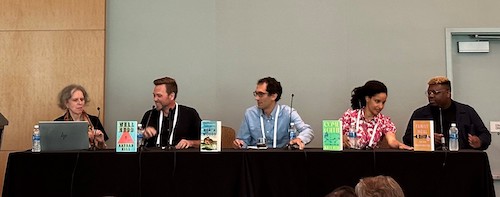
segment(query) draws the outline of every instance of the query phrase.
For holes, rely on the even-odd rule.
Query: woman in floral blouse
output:
[[[365,85],[355,88],[352,92],[351,105],[352,109],[347,110],[340,119],[344,136],[343,141],[344,147],[351,147],[347,135],[350,128],[354,129],[357,135],[356,145],[355,147],[360,149],[375,148],[384,135],[388,143],[391,148],[412,150],[413,148],[406,145],[400,142],[396,139],[396,128],[390,117],[386,116],[381,113],[384,107],[387,97],[387,88],[381,81],[372,80],[365,83]]]

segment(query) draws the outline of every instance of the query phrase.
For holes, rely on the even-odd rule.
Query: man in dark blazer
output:
[[[457,102],[451,99],[451,83],[445,76],[438,76],[429,80],[428,84],[428,88],[426,93],[429,101],[428,105],[419,108],[414,111],[408,123],[405,135],[403,137],[403,142],[409,146],[413,146],[413,120],[434,120],[434,136],[436,149],[441,149],[443,146],[441,139],[445,139],[445,146],[449,144],[449,135],[448,131],[450,127],[451,123],[456,123],[459,133],[459,149],[476,149],[483,150],[487,149],[491,142],[491,135],[489,131],[485,126],[483,122],[475,110],[471,106]]]

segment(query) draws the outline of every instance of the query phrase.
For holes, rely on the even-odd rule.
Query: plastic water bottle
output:
[[[288,128],[289,135],[289,139],[290,141],[296,138],[297,136],[297,130],[295,125],[292,121],[290,124],[289,130]]]
[[[144,128],[143,129],[142,124],[138,124],[137,135],[137,150],[139,150],[143,144],[143,140]]]
[[[452,151],[457,151],[459,150],[458,133],[459,132],[456,126],[456,123],[451,123],[451,126],[449,130],[449,150]]]
[[[33,132],[32,141],[33,143],[32,148],[32,152],[39,152],[41,151],[40,136],[39,125],[34,125]]]
[[[358,139],[357,138],[357,134],[355,130],[355,124],[353,123],[351,123],[348,133],[348,139],[350,144],[350,148],[354,149],[358,149],[357,143]]]

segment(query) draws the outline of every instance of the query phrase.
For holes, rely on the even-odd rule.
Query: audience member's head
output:
[[[342,186],[337,188],[330,193],[325,196],[326,197],[356,197],[356,196],[355,192],[353,188],[349,186]]]
[[[358,197],[404,197],[403,191],[399,184],[392,178],[389,176],[384,176],[381,175],[373,177],[368,177],[361,179],[355,187],[355,192]]]

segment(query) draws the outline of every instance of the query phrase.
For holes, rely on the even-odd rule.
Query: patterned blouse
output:
[[[349,109],[347,110],[340,119],[342,123],[342,128],[343,134],[347,134],[352,122],[356,126],[356,121],[358,117],[358,112],[361,110],[359,123],[359,127],[357,131],[358,141],[359,146],[363,149],[369,146],[370,141],[373,133],[374,128],[376,127],[375,135],[373,138],[373,143],[370,148],[376,147],[382,136],[389,132],[396,132],[396,128],[394,123],[389,119],[391,118],[380,113],[376,116],[370,121],[365,121],[364,110],[363,109],[356,109],[357,110]]]

